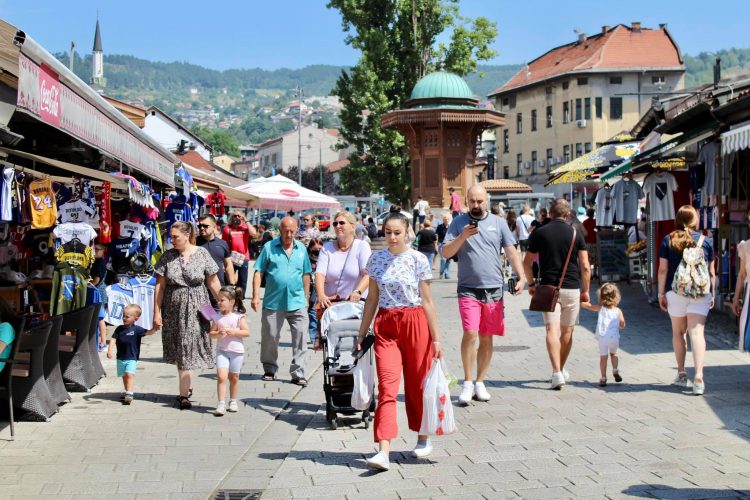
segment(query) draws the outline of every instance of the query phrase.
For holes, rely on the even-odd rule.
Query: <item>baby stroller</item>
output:
[[[341,421],[337,415],[354,415],[361,411],[351,407],[351,402],[354,380],[353,372],[355,361],[352,352],[355,348],[360,326],[364,311],[364,304],[348,302],[335,302],[325,310],[321,318],[320,329],[322,333],[322,348],[324,355],[323,365],[324,369],[324,389],[326,400],[326,418],[332,429],[336,430]],[[362,412],[361,421],[367,429],[375,408],[375,398],[368,408]],[[373,364],[373,350],[371,347],[358,362]]]

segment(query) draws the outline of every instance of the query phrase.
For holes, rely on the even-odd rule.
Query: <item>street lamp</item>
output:
[[[323,195],[323,173],[322,152],[322,146],[323,138],[317,139],[317,140],[313,138],[313,134],[309,132],[308,138],[309,142],[317,142],[319,146],[319,192]],[[312,149],[312,145],[308,143],[308,150]]]
[[[302,184],[302,144],[301,140],[302,126],[302,106],[303,90],[299,85],[294,89],[294,97],[298,99],[298,166],[298,182],[301,187]]]

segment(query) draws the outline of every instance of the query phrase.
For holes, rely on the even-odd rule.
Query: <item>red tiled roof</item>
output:
[[[480,183],[488,192],[497,192],[516,193],[533,192],[532,188],[528,185],[511,179],[495,179],[491,180],[487,180]]]
[[[215,167],[209,162],[203,158],[200,154],[195,151],[188,151],[181,154],[176,154],[177,158],[184,162],[192,167],[212,172],[215,171]]]
[[[325,165],[325,169],[330,172],[333,173],[340,171],[343,168],[349,165],[350,162],[347,158],[342,160],[338,160]]]
[[[336,129],[326,129],[326,133],[333,136],[339,136],[339,131]]]
[[[630,26],[618,25],[604,33],[594,35],[581,42],[575,42],[553,49],[531,62],[501,87],[492,92],[491,96],[565,74],[596,70],[600,71],[610,69],[614,71],[639,68],[668,69],[682,68],[682,60],[679,49],[666,28],[653,29],[643,28],[634,31]]]

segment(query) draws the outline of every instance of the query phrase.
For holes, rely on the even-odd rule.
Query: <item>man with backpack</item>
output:
[[[675,230],[663,238],[659,254],[658,285],[658,295],[660,308],[668,313],[672,323],[673,343],[678,373],[672,384],[685,388],[691,385],[685,366],[687,348],[685,336],[690,334],[695,373],[692,388],[693,395],[704,395],[705,387],[703,373],[706,344],[704,334],[705,323],[708,313],[714,304],[715,278],[714,252],[712,246],[698,230],[699,217],[697,211],[691,205],[684,205],[678,210],[675,220]]]

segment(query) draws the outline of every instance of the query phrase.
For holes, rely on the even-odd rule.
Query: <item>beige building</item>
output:
[[[212,160],[215,165],[225,171],[230,172],[233,163],[234,163],[240,160],[228,155],[219,155],[213,157]]]
[[[581,33],[576,41],[551,50],[528,64],[508,82],[490,94],[497,110],[506,113],[506,126],[496,128],[496,155],[495,178],[513,178],[531,185],[535,191],[556,191],[558,195],[569,192],[569,185],[543,187],[548,172],[596,148],[603,142],[623,131],[630,130],[649,107],[655,96],[684,88],[684,67],[679,48],[663,24],[657,29],[642,28],[638,22],[628,26],[603,27],[600,33],[590,36]]]
[[[322,129],[311,125],[302,127],[301,133],[302,147],[301,153],[302,169],[305,170],[327,164],[337,160],[345,158],[348,153],[344,151],[337,151],[335,147],[339,140],[338,130],[332,129]],[[258,146],[258,151],[260,175],[264,177],[272,175],[274,170],[278,173],[282,169],[287,170],[298,163],[300,133],[296,129],[278,137],[268,140]]]

